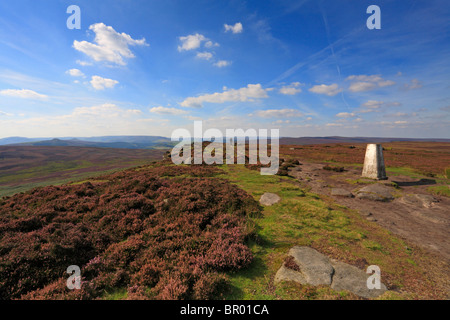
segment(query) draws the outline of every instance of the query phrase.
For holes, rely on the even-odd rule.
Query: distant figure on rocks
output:
[[[385,180],[387,179],[383,154],[383,149],[381,144],[368,144],[366,149],[365,158],[362,174],[362,178],[363,177],[380,180]]]

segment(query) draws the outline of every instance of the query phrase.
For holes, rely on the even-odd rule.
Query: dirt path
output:
[[[351,192],[354,196],[358,190],[374,182],[373,181],[361,179],[361,168],[345,166],[345,172],[339,172],[324,170],[325,163],[301,162],[303,164],[289,169],[290,175],[301,181],[304,185],[310,187],[312,192],[331,196],[337,203],[358,211],[361,215],[400,236],[424,248],[441,256],[446,262],[450,262],[450,198],[433,195],[435,202],[423,203],[419,201],[411,201],[411,198],[415,199],[416,195],[427,195],[421,197],[430,198],[430,194],[426,189],[435,182],[431,179],[414,179],[410,177],[401,175],[389,177],[387,181],[377,182],[387,185],[394,196],[394,200],[386,202],[362,199],[356,197],[332,196],[330,191],[334,188],[340,188]],[[399,187],[394,189],[392,181]]]

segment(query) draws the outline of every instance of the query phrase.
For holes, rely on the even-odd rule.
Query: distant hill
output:
[[[172,142],[170,138],[159,136],[102,136],[98,137],[75,137],[53,138],[40,138],[10,137],[0,139],[0,145],[29,146],[63,146],[86,147],[114,148],[127,149],[158,149],[171,148],[178,142]],[[349,137],[331,136],[329,137],[280,137],[280,144],[285,145],[299,145],[337,143],[381,143],[401,141],[440,142],[450,142],[450,139],[427,139],[405,138],[360,137]]]
[[[280,137],[280,144],[285,145],[301,145],[316,144],[339,143],[382,143],[402,141],[407,141],[430,142],[450,142],[450,139],[427,139],[405,138],[394,138],[372,137],[348,137],[333,136],[329,137],[300,137],[296,138],[292,137]]]
[[[31,139],[29,138],[15,137],[0,139],[0,145],[23,146],[59,146],[88,147],[110,148],[133,149],[147,149],[170,148],[175,144],[168,138],[157,136],[105,136],[103,137],[73,138],[37,138]]]

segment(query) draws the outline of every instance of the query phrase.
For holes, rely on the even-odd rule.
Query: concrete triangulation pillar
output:
[[[366,149],[364,165],[362,173],[362,177],[364,177],[381,180],[385,180],[387,179],[383,154],[383,149],[381,144],[368,144]]]

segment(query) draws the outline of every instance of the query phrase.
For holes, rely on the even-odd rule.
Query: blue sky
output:
[[[51,137],[119,135],[170,135],[177,127],[192,130],[193,120],[202,120],[204,128],[280,129],[281,136],[366,136],[432,138],[450,138],[450,3],[446,0],[383,1],[379,0],[333,0],[185,1],[179,0],[151,1],[128,0],[98,1],[33,1],[0,1],[0,138],[10,136]],[[381,10],[381,30],[369,30],[366,25],[368,5],[377,4]],[[81,8],[81,29],[68,29],[66,8],[73,3]]]

